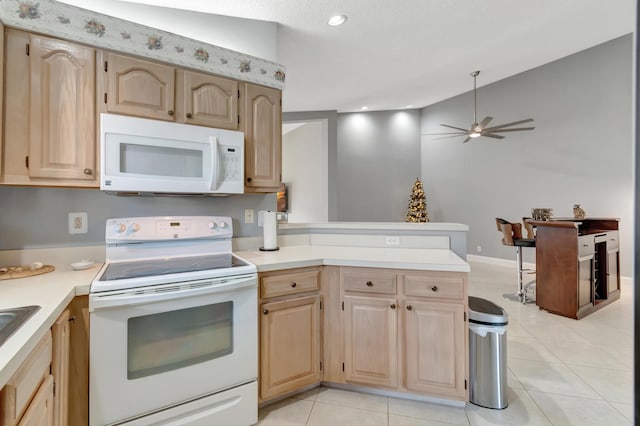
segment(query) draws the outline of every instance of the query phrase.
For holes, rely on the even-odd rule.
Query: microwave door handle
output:
[[[210,136],[209,140],[211,152],[211,167],[209,179],[210,186],[210,190],[215,191],[218,186],[218,174],[219,166],[218,143],[218,138],[214,136]]]

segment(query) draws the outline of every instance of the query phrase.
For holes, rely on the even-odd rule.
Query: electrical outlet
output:
[[[68,214],[68,230],[69,234],[73,234],[88,233],[88,217],[86,212],[74,212]]]
[[[477,251],[478,253],[482,252],[482,246],[478,245],[477,247]]]
[[[253,209],[245,209],[245,216],[244,223],[247,224],[252,224],[255,222],[254,211]]]
[[[398,236],[385,236],[385,244],[388,246],[399,246],[400,244],[400,237]]]

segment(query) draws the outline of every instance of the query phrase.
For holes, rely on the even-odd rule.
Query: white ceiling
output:
[[[283,96],[283,110],[291,111],[337,110],[341,112],[355,111],[366,105],[371,110],[393,110],[407,107],[420,108],[471,90],[473,82],[469,72],[480,69],[479,87],[552,61],[634,31],[635,27],[635,0],[274,0],[137,0],[131,2],[253,19],[278,22],[278,62],[287,67],[286,86]],[[330,16],[339,13],[349,15],[347,23],[339,27],[329,27],[326,22]]]

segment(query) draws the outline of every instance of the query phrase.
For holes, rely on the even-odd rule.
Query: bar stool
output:
[[[536,247],[533,231],[533,227],[523,218],[528,238],[522,238],[522,224],[509,222],[501,218],[496,218],[497,230],[503,234],[502,243],[503,245],[516,247],[516,257],[518,277],[517,283],[518,287],[516,294],[520,302],[524,304],[535,301],[527,296],[527,291],[535,281],[524,284],[524,273],[528,274],[535,273],[535,270],[527,269],[523,269],[522,250],[523,247]]]

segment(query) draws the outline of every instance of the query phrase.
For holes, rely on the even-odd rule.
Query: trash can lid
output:
[[[488,300],[472,296],[468,296],[469,314],[469,322],[479,324],[498,326],[507,325],[508,323],[508,317],[506,311],[499,306]]]

